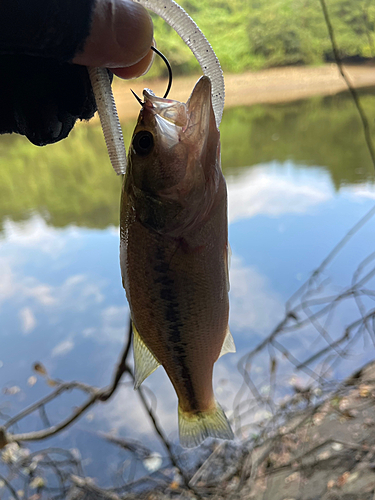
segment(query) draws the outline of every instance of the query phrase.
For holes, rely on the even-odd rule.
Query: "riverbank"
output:
[[[331,95],[345,90],[347,87],[335,64],[329,64],[318,67],[293,67],[275,68],[254,72],[248,72],[241,74],[225,74],[226,94],[226,108],[242,105],[249,105],[267,103],[281,103],[311,97],[317,95]],[[149,80],[145,78],[132,81],[125,81],[115,78],[113,89],[119,115],[121,120],[136,118],[139,112],[139,105],[130,92],[130,87],[141,96],[144,87],[151,88],[156,95],[163,95],[167,85],[167,80]],[[375,67],[370,65],[353,65],[344,67],[354,87],[359,88],[364,87],[375,86]],[[174,77],[170,98],[181,101],[186,102],[199,76]]]

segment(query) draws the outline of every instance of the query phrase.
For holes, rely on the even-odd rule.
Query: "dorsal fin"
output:
[[[135,377],[134,385],[134,389],[138,389],[144,380],[157,369],[160,364],[152,353],[148,348],[140,336],[133,322],[133,345]]]

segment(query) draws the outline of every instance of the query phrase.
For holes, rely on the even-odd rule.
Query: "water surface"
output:
[[[1,322],[0,385],[3,390],[0,401],[0,417],[5,420],[50,391],[43,377],[34,378],[33,362],[42,362],[53,379],[78,380],[100,387],[108,384],[123,346],[128,318],[128,308],[120,279],[118,218],[121,182],[111,170],[100,128],[81,124],[63,143],[38,149],[17,135],[0,137],[0,318]],[[252,399],[248,388],[236,398],[243,379],[237,368],[239,360],[267,336],[284,316],[285,303],[318,266],[337,243],[375,204],[374,170],[364,141],[361,124],[351,100],[345,93],[335,96],[279,105],[240,107],[226,111],[222,125],[222,160],[229,191],[229,232],[232,251],[230,328],[237,344],[237,354],[222,357],[215,366],[214,385],[218,399],[232,419],[237,415],[233,405]],[[108,403],[96,406],[72,427],[49,441],[31,447],[55,446],[78,449],[88,475],[96,477],[101,484],[113,484],[119,479],[115,472],[124,462],[126,453],[103,441],[98,432],[111,432],[120,436],[138,439],[164,456],[165,452],[129,380],[125,379],[124,385]],[[320,325],[331,337],[325,339],[317,324],[309,324],[297,331],[286,332],[279,341],[298,361],[303,361],[342,336],[346,327],[361,317],[360,307],[352,298],[338,302],[337,308],[322,318]],[[336,295],[350,285],[358,265],[374,251],[375,217],[369,219],[324,271],[311,296]],[[267,396],[272,389],[275,400],[285,397],[293,384],[307,385],[312,382],[305,370],[294,371],[292,364],[274,348],[259,353],[252,365],[252,372],[260,394]],[[343,358],[320,358],[310,366],[327,380],[343,378],[374,356],[373,327],[364,325]],[[169,381],[160,367],[145,383],[157,398],[157,417],[169,439],[177,443],[177,399]],[[72,406],[82,401],[77,393],[61,397],[46,410],[53,423],[64,417]],[[240,411],[242,419],[234,422],[238,437],[244,437],[255,431],[250,424],[269,410],[266,406],[254,411]],[[375,103],[373,90],[362,93],[362,100],[374,133]],[[44,427],[40,417],[36,414],[19,424],[17,431],[31,431]],[[277,361],[277,383],[270,381],[270,358]],[[374,300],[366,293],[360,297],[365,311],[370,311]],[[360,269],[361,277],[372,269],[370,257]],[[123,124],[127,143],[133,124]],[[373,290],[375,281],[370,277],[362,288]],[[139,464],[135,476],[146,470]]]

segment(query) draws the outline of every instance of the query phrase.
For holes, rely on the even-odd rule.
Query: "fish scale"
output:
[[[187,104],[157,97],[147,91],[144,92],[145,100],[135,129],[129,154],[129,166],[124,180],[121,204],[121,237],[120,258],[123,278],[134,326],[134,349],[136,387],[161,364],[164,368],[178,396],[180,441],[183,446],[196,446],[207,437],[232,438],[233,433],[222,409],[215,399],[212,384],[213,366],[221,354],[234,351],[234,344],[228,328],[229,300],[226,184],[220,168],[220,143],[211,101],[211,85],[208,77],[202,77],[197,83]],[[186,123],[181,123],[181,105],[186,107]]]

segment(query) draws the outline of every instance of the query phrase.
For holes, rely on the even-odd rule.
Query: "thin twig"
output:
[[[59,383],[58,387],[53,392],[22,411],[7,421],[2,427],[1,434],[4,438],[0,443],[1,447],[8,443],[14,442],[33,441],[37,441],[45,439],[57,434],[69,426],[79,418],[92,406],[98,401],[107,401],[114,393],[124,373],[132,373],[126,362],[127,357],[129,353],[131,342],[131,322],[128,331],[127,339],[121,359],[118,365],[111,386],[101,389],[79,382],[75,382]],[[49,426],[45,429],[27,433],[14,434],[5,432],[17,422],[35,411],[40,409],[63,393],[74,389],[78,389],[91,395],[83,404],[78,407],[65,419],[58,424]]]
[[[86,410],[92,406],[100,397],[102,391],[96,391],[88,400],[73,411],[71,415],[62,421],[58,424],[50,427],[46,429],[40,431],[36,431],[27,433],[15,434],[7,433],[7,443],[15,442],[36,441],[45,439],[57,434],[69,426],[80,417],[84,414]]]
[[[339,50],[337,45],[334,30],[329,15],[325,0],[319,0],[321,5],[324,17],[329,35],[336,64],[342,76],[345,81],[361,119],[367,147],[375,170],[375,152],[371,137],[370,129],[366,114],[365,113],[360,102],[359,97],[343,67],[343,65],[339,54]]]
[[[199,493],[194,487],[189,484],[190,479],[183,470],[179,464],[177,459],[172,449],[171,445],[169,441],[166,437],[158,422],[154,413],[151,408],[148,404],[145,398],[142,387],[138,388],[138,394],[141,400],[144,407],[148,414],[151,421],[156,432],[159,436],[163,444],[167,451],[170,460],[173,465],[180,473],[185,485],[187,489],[192,491],[196,495],[198,499],[202,499]]]
[[[9,490],[13,496],[15,500],[20,500],[20,499],[16,491],[11,484],[4,476],[0,475],[0,480],[2,480]]]
[[[100,401],[106,402],[112,395],[116,389],[124,373],[128,371],[128,368],[126,363],[128,355],[130,350],[132,337],[132,322],[130,317],[129,322],[127,340],[121,359],[117,367],[114,377],[113,381],[109,389],[100,396]]]
[[[94,387],[74,381],[72,382],[62,383],[53,391],[48,395],[26,408],[22,411],[7,421],[3,426],[6,430],[7,429],[14,425],[14,424],[40,408],[42,406],[50,402],[56,398],[64,392],[70,391],[74,389],[78,389],[88,393],[92,393],[97,390]]]

